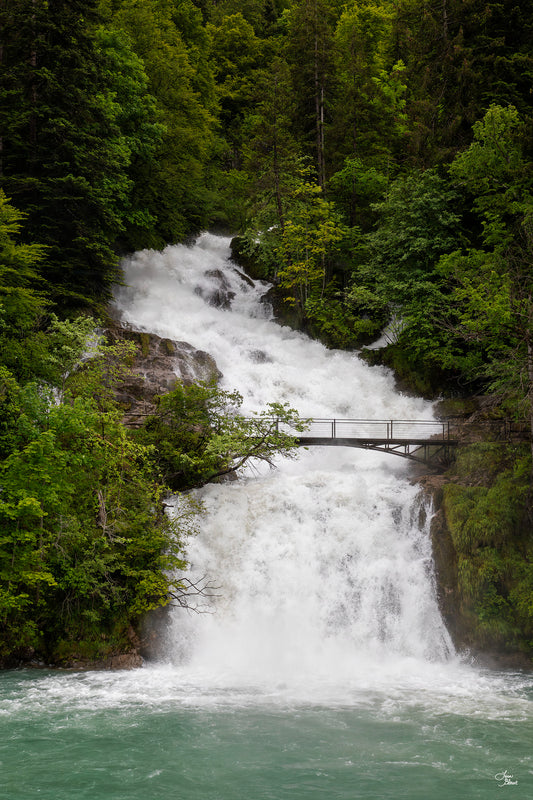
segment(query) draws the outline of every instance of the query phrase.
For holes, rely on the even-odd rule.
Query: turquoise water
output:
[[[9,800],[138,800],[167,800],[172,797],[193,800],[349,800],[357,798],[489,798],[498,797],[529,798],[533,796],[533,679],[528,675],[480,672],[457,666],[441,676],[454,685],[415,692],[412,687],[393,687],[390,692],[350,693],[338,704],[329,700],[327,705],[292,702],[280,688],[278,697],[244,690],[203,692],[200,687],[179,686],[179,677],[171,667],[143,669],[134,673],[86,674],[13,671],[0,676],[0,796]]]

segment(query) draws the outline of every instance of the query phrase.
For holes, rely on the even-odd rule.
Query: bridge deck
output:
[[[447,421],[443,422],[432,420],[392,420],[346,419],[322,419],[312,418],[303,436],[313,438],[335,439],[339,438],[350,439],[412,440],[417,439],[425,441],[436,438],[444,440],[450,438],[450,427]]]
[[[448,422],[417,420],[381,420],[311,419],[305,433],[296,435],[298,445],[303,447],[316,446],[330,446],[351,447],[376,450],[393,454],[424,464],[440,463],[449,461],[451,452],[457,444],[457,440],[451,436]]]

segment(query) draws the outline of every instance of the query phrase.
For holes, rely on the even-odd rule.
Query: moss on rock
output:
[[[514,446],[489,442],[479,442],[459,449],[456,463],[447,476],[448,482],[443,486],[441,507],[433,522],[434,552],[440,589],[441,606],[453,637],[459,647],[468,648],[477,653],[489,653],[497,660],[516,656],[533,666],[533,539],[531,535],[530,478],[531,464],[527,446]]]

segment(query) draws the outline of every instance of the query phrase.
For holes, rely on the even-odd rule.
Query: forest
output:
[[[405,386],[429,398],[444,397],[456,409],[481,396],[486,419],[511,419],[524,429],[523,441],[505,445],[482,441],[462,448],[444,489],[443,506],[454,550],[458,603],[466,644],[494,650],[533,653],[532,474],[533,376],[533,2],[499,0],[4,0],[0,1],[0,620],[0,665],[36,660],[68,664],[74,654],[96,659],[125,648],[147,610],[184,600],[188,586],[170,570],[185,569],[184,542],[196,516],[192,507],[171,521],[163,512],[164,493],[189,488],[228,470],[233,460],[248,456],[250,436],[242,419],[230,426],[223,410],[240,402],[211,386],[182,387],[162,402],[162,414],[139,431],[125,429],[113,389],[126,372],[132,352],[99,336],[124,254],[188,241],[204,229],[234,234],[234,253],[255,275],[271,281],[294,323],[331,347],[357,349],[388,332],[389,346],[361,356],[392,367]],[[289,451],[293,444],[262,430],[269,447]],[[170,441],[165,458],[156,457],[154,442]],[[169,434],[168,413],[180,422]]]

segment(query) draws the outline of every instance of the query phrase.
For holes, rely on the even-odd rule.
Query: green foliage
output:
[[[484,243],[488,246],[509,246],[513,232],[513,220],[530,214],[533,203],[533,173],[531,165],[523,156],[524,124],[515,108],[511,106],[506,108],[492,104],[482,119],[473,125],[474,141],[467,150],[457,156],[450,167],[452,177],[464,184],[474,197],[474,208],[482,218]]]
[[[360,302],[353,302],[355,298],[352,294],[348,299],[339,292],[335,292],[330,286],[324,297],[309,297],[305,304],[305,313],[311,329],[321,340],[329,346],[337,348],[348,349],[376,339],[384,322],[384,315],[375,314],[371,316],[365,311],[366,299],[359,298]]]
[[[450,168],[451,175],[466,187],[473,197],[473,207],[482,222],[481,245],[452,253],[442,259],[438,269],[447,282],[449,302],[455,316],[449,320],[456,338],[462,338],[468,357],[462,365],[466,376],[484,380],[488,388],[512,405],[514,415],[531,419],[533,390],[531,364],[532,307],[531,258],[533,243],[531,224],[533,204],[531,163],[523,154],[523,124],[514,108],[492,105],[482,120],[474,126],[475,139],[468,149],[456,158]]]
[[[148,90],[155,103],[155,119],[162,132],[161,140],[149,158],[135,163],[135,181],[139,199],[154,221],[149,230],[150,236],[134,242],[135,246],[160,247],[167,243],[181,240],[192,231],[197,231],[207,224],[211,210],[211,197],[206,184],[208,176],[206,166],[213,155],[214,142],[212,109],[214,103],[211,70],[208,66],[208,39],[198,27],[199,21],[190,5],[186,8],[165,0],[147,0],[141,4],[134,0],[122,0],[113,19],[113,25],[127,32],[134,51],[143,64],[148,81]],[[184,28],[183,37],[177,25]]]
[[[391,184],[385,200],[373,207],[379,218],[377,227],[366,238],[369,256],[367,268],[379,282],[386,281],[388,293],[400,307],[421,296],[420,288],[426,280],[430,280],[441,255],[454,249],[460,239],[459,223],[460,219],[457,209],[457,194],[434,172],[428,170],[422,173],[401,176]]]
[[[388,309],[388,318],[395,321],[391,350],[382,357],[421,392],[431,394],[456,373],[463,354],[458,336],[454,336],[449,326],[442,325],[439,317],[454,314],[449,302],[449,291],[437,269],[442,255],[455,249],[461,240],[460,217],[457,207],[457,195],[437,172],[428,171],[399,177],[390,185],[384,200],[371,206],[377,219],[373,230],[355,237],[352,249],[354,264],[348,296],[355,299],[359,296],[367,298],[366,314],[376,323],[383,322],[384,309]]]
[[[263,231],[275,225],[283,230],[295,174],[298,170],[298,147],[291,127],[294,102],[290,81],[289,66],[283,58],[275,56],[268,70],[258,71],[255,82],[255,109],[247,115],[243,128],[246,139],[243,151],[246,170],[252,175],[253,199],[251,215],[254,219],[253,225]]]
[[[318,185],[324,189],[327,173],[327,165],[325,133],[326,100],[329,96],[334,76],[333,40],[335,20],[338,15],[333,3],[328,0],[299,0],[290,5],[285,15],[286,29],[286,48],[287,60],[291,70],[295,101],[295,114],[293,118],[293,126],[298,133],[303,148],[302,152],[314,160]]]
[[[449,161],[471,141],[471,125],[481,118],[491,103],[515,105],[522,114],[531,115],[530,85],[533,68],[532,47],[531,3],[467,2],[460,0],[446,0],[445,4],[424,0],[401,0],[395,22],[395,46],[397,54],[406,64],[406,81],[409,87],[407,110],[410,118],[408,152],[411,160],[423,166]]]
[[[460,450],[454,472],[456,482],[444,486],[444,506],[447,523],[457,555],[457,577],[460,608],[470,627],[472,640],[477,646],[505,648],[525,647],[533,632],[533,608],[530,601],[533,589],[533,575],[529,566],[533,552],[529,530],[530,476],[531,458],[498,444],[481,443]]]
[[[119,622],[127,627],[148,610],[169,601],[169,591],[177,579],[162,577],[164,570],[184,567],[179,534],[161,512],[161,489],[153,482],[147,450],[130,441],[114,415],[99,413],[92,401],[78,398],[71,403],[48,407],[44,430],[40,426],[27,444],[12,451],[2,464],[1,479],[3,489],[0,513],[2,535],[0,556],[3,599],[1,614],[6,633],[0,655],[4,658],[19,647],[19,626],[44,631],[42,642],[36,636],[25,644],[44,649],[52,658],[57,638],[100,637]]]
[[[42,295],[36,290],[40,281],[39,268],[44,258],[45,250],[41,245],[17,243],[25,216],[11,205],[4,192],[0,188],[0,330],[17,328],[21,331],[32,325],[44,305]]]
[[[133,44],[127,33],[122,30],[100,26],[95,31],[96,44],[105,68],[105,78],[108,89],[110,106],[124,146],[128,153],[127,166],[127,183],[121,199],[122,226],[115,231],[115,239],[123,246],[141,247],[152,241],[152,230],[157,227],[157,212],[150,205],[144,181],[145,175],[156,167],[158,155],[166,129],[157,110],[155,98],[149,93],[147,77],[143,62],[133,50]]]
[[[252,27],[239,12],[221,18],[219,25],[208,24],[207,29],[211,43],[210,54],[215,66],[215,77],[220,107],[220,120],[224,129],[224,135],[233,147],[240,143],[239,126],[242,121],[244,109],[251,103],[254,89],[255,75],[261,65],[262,55],[262,46]]]
[[[171,520],[163,511],[164,485],[157,479],[150,448],[134,441],[120,422],[120,413],[112,398],[113,384],[122,377],[124,352],[106,346],[84,366],[77,363],[81,352],[87,352],[87,338],[95,327],[85,319],[71,324],[54,319],[47,333],[51,376],[65,390],[60,403],[44,385],[33,382],[21,387],[5,367],[0,366],[0,485],[0,616],[3,632],[0,661],[6,663],[36,653],[55,662],[82,651],[98,658],[127,641],[127,632],[149,610],[169,603],[173,596],[185,593],[179,574],[186,566],[183,556],[183,538],[192,530],[194,508]]]
[[[366,167],[360,158],[346,158],[342,168],[331,177],[328,187],[338,208],[342,210],[346,221],[351,227],[357,225],[361,228],[368,230],[378,217],[372,207],[382,199],[388,184],[388,178],[374,167]]]
[[[293,409],[273,402],[261,413],[246,418],[237,412],[243,401],[239,393],[221,390],[214,385],[200,383],[189,386],[180,385],[173,391],[160,397],[157,413],[147,419],[137,436],[140,442],[154,447],[158,465],[167,484],[174,490],[182,490],[208,482],[231,472],[237,472],[253,461],[271,462],[276,454],[290,455],[295,449],[295,434],[305,429],[305,424]]]
[[[315,184],[303,181],[293,190],[290,217],[286,220],[277,250],[280,267],[278,274],[279,285],[293,302],[298,303],[303,310],[308,300],[322,294],[327,281],[327,260],[346,232],[336,217],[332,204],[322,198],[320,188]]]
[[[3,60],[7,78],[0,93],[3,137],[3,184],[17,206],[27,213],[24,229],[27,240],[48,245],[47,258],[43,271],[49,284],[48,291],[79,305],[108,298],[110,284],[116,277],[116,258],[111,244],[124,226],[124,211],[131,185],[127,175],[130,153],[120,129],[114,97],[106,82],[106,65],[94,39],[92,26],[97,20],[94,2],[33,2],[22,0],[2,12],[5,41]]]
[[[334,118],[327,132],[336,144],[335,153],[336,164],[340,153],[349,158],[354,154],[373,166],[387,169],[390,160],[406,128],[405,103],[406,86],[403,79],[404,66],[403,62],[392,63],[389,55],[392,43],[394,10],[392,3],[386,2],[368,2],[348,4],[339,18],[335,33],[334,52],[337,63],[334,97]]]
[[[25,244],[18,241],[24,217],[22,213],[12,206],[0,188],[0,361],[20,380],[26,381],[33,377],[35,373],[39,374],[41,364],[45,357],[44,343],[37,329],[47,306],[40,272],[46,249],[37,244]]]

